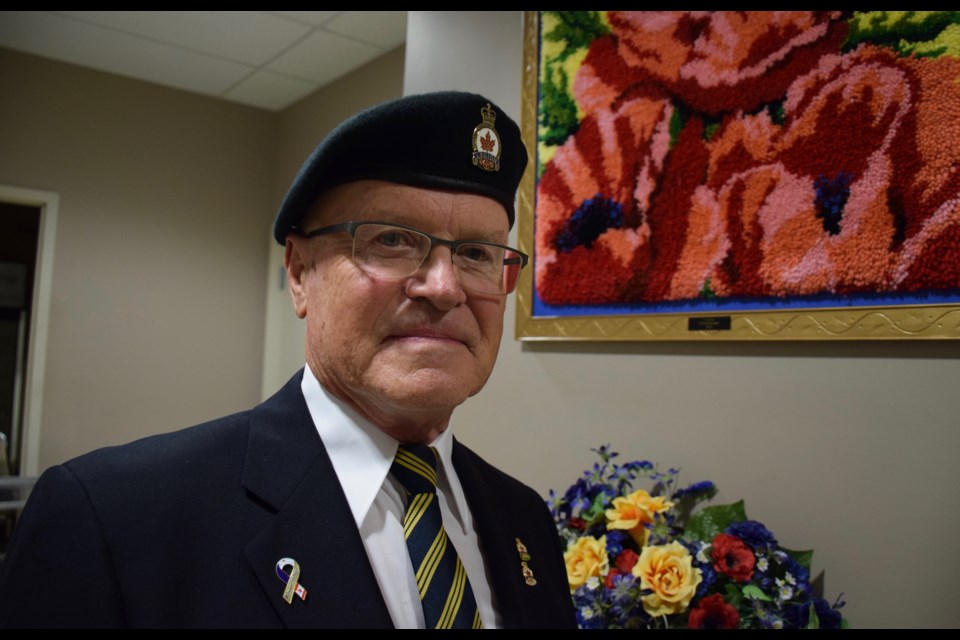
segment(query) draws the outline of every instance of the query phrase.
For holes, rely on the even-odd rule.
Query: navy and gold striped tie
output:
[[[450,543],[444,530],[436,490],[438,455],[434,448],[417,444],[403,444],[398,450],[391,471],[407,492],[407,508],[404,520],[404,533],[414,570],[427,628],[481,628],[482,626],[474,596],[464,568],[454,546]]]

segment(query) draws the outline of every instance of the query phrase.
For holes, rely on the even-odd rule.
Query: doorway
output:
[[[56,193],[0,185],[0,559],[2,559],[13,523],[23,506],[39,471],[39,444],[47,336],[50,312],[54,241],[59,198]]]
[[[20,475],[22,463],[21,446],[23,435],[23,413],[25,378],[27,365],[30,322],[32,315],[34,281],[38,248],[41,208],[34,206],[0,201],[0,476]]]

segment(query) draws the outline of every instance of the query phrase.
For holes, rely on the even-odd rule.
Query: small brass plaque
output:
[[[731,330],[731,316],[710,316],[708,317],[688,317],[688,331],[721,330]]]

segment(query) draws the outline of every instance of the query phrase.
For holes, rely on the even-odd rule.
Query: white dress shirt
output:
[[[424,628],[425,624],[414,573],[403,535],[403,519],[405,511],[405,497],[389,473],[399,443],[324,389],[306,365],[301,386],[310,413],[345,494],[394,625],[398,628]],[[468,505],[451,460],[452,438],[450,427],[430,445],[437,449],[441,462],[438,472],[437,492],[445,531],[457,550],[466,571],[485,628],[498,628],[501,620],[495,609],[484,562]]]

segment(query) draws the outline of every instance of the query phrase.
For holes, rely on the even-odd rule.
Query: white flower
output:
[[[775,583],[778,588],[778,595],[779,599],[784,600],[790,599],[793,595],[793,590],[789,583],[788,585],[788,580],[783,580],[778,578],[775,579]],[[788,573],[788,578],[790,577]]]
[[[766,572],[769,567],[769,562],[767,556],[759,556],[756,563],[756,567],[759,572]]]
[[[712,563],[712,559],[710,556],[709,552],[711,548],[711,544],[701,544],[700,548],[696,555],[697,560],[702,564],[707,564]]]

